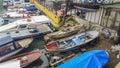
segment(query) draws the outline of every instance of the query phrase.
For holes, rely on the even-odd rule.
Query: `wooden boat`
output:
[[[42,54],[40,51],[32,51],[34,52],[30,52],[18,55],[7,58],[0,61],[0,63],[8,61],[16,60],[20,60],[20,66],[23,67],[27,66],[28,65],[39,58]]]
[[[29,38],[25,39],[15,42],[11,37],[7,36],[7,37],[0,38],[0,60],[4,59],[13,55],[28,47],[29,45],[33,40],[33,38]]]
[[[97,31],[87,31],[89,32],[85,32],[71,37],[69,37],[66,39],[55,41],[49,43],[44,46],[47,51],[50,52],[60,52],[64,51],[73,50],[77,48],[82,45],[86,44],[97,38],[99,36],[99,32]]]
[[[30,37],[35,37],[40,36],[41,37],[46,34],[52,32],[52,30],[45,24],[40,24],[42,25],[38,24],[36,24],[30,25],[24,24],[20,26],[19,27],[17,30],[15,29],[8,30],[4,32],[0,32],[0,38],[3,37],[7,36],[11,36],[13,39],[17,40]]]
[[[59,31],[48,34],[44,36],[44,39],[47,41],[51,39],[56,39],[65,37],[75,34],[80,31],[80,30],[83,26],[83,24],[79,24],[81,25],[77,25],[72,27],[68,27]]]
[[[100,7],[101,6],[97,5],[86,4],[74,3],[74,7],[76,8],[80,7],[80,8],[93,9],[99,9]]]
[[[35,51],[39,51],[43,53],[42,54],[39,59],[38,59],[34,62],[27,66],[25,67],[28,68],[33,68],[37,67],[42,68],[50,68],[48,67],[49,65],[49,61],[46,55],[46,50],[44,49],[40,50],[38,49]],[[36,63],[36,64],[35,65],[35,63]]]

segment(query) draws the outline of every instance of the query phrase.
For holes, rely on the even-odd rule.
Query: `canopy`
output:
[[[27,11],[34,11],[39,10],[35,7],[29,7],[25,8]]]
[[[65,63],[58,66],[55,68],[103,68],[107,63],[109,59],[109,57],[108,53],[104,50],[94,50],[92,51],[86,52],[81,55],[78,56],[66,62]]]

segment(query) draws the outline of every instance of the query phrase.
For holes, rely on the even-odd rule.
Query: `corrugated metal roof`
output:
[[[7,37],[0,38],[0,46],[1,46],[8,43],[13,41],[13,39],[9,36],[5,36]]]
[[[117,3],[117,4],[105,5],[104,5],[100,7],[109,8],[116,8],[120,9],[120,3]]]

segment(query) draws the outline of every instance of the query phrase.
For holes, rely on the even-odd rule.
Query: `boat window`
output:
[[[5,33],[8,34],[10,34],[10,32]]]
[[[19,33],[19,31],[14,32],[17,33]]]
[[[15,49],[13,45],[13,43],[9,43],[11,44],[8,44],[0,48],[0,56],[2,56],[10,52]]]

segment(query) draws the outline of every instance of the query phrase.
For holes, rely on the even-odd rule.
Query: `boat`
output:
[[[20,64],[21,68],[27,66],[28,65],[39,58],[42,54],[42,52],[38,51],[34,51],[30,52],[18,55],[7,58],[0,61],[0,63],[9,61],[14,61],[12,60],[16,61],[14,60],[20,60]],[[13,62],[11,62],[11,63],[12,63]]]
[[[83,45],[84,45],[92,41],[98,37],[99,36],[99,32],[97,31],[87,31],[85,32],[84,32],[80,34],[75,35],[61,40],[52,41],[45,45],[44,44],[45,49],[49,52],[62,52],[76,49]]]
[[[4,14],[3,18],[20,18],[24,15],[26,18],[27,16],[27,14],[19,13],[15,11],[13,12],[8,12]]]
[[[45,24],[40,24],[42,25],[38,24],[34,25],[34,24],[30,26],[29,24],[29,27],[26,23],[26,25],[21,25],[19,29],[15,30],[17,29],[12,29],[4,32],[0,32],[0,39],[2,37],[9,36],[14,39],[17,40],[24,39],[25,38],[34,37],[35,38],[39,36],[39,37],[43,37],[45,34],[50,33],[53,31]]]
[[[51,39],[57,39],[62,38],[73,35],[74,34],[75,34],[80,31],[80,30],[83,26],[83,24],[80,24],[72,27],[68,27],[59,31],[51,33],[48,34],[44,36],[44,39],[47,41]]]
[[[27,66],[25,67],[28,68],[33,68],[37,67],[42,68],[50,68],[48,67],[49,65],[49,61],[47,56],[46,55],[46,50],[45,49],[39,50],[40,49],[36,49],[34,50],[42,52],[42,55],[39,57],[41,58],[39,58],[34,62]]]
[[[4,32],[4,31],[12,29],[15,29],[18,30],[16,29],[23,25],[27,25],[40,24],[44,24],[50,22],[50,21],[46,16],[42,15],[38,16],[31,16],[30,18],[20,19],[11,23],[1,26],[0,27],[0,32]]]
[[[56,68],[104,68],[107,63],[108,63],[109,59],[109,55],[107,51],[105,50],[91,50],[93,51],[84,52],[83,54],[79,55],[76,57],[72,58],[72,59],[67,61],[67,62],[64,63],[55,67]]]
[[[92,4],[94,5],[86,4],[74,3],[74,7],[77,8],[82,8],[90,10],[96,10],[100,8],[100,5],[96,5]]]
[[[0,38],[0,60],[2,60],[15,54],[28,47],[29,45],[33,40],[33,38],[29,38],[17,41],[15,41],[9,36],[5,36],[7,37]]]

